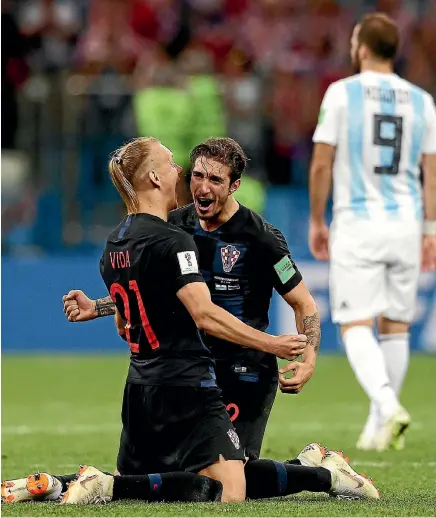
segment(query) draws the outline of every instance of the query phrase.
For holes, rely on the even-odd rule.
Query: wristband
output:
[[[436,236],[436,220],[426,220],[424,221],[423,230],[423,234],[429,236]]]

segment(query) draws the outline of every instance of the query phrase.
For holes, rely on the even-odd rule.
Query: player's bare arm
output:
[[[320,319],[316,304],[312,296],[302,280],[296,287],[283,296],[284,300],[293,308],[295,315],[298,331],[307,337],[307,344],[302,356],[302,362],[292,362],[280,370],[279,382],[281,391],[287,393],[298,393],[312,376],[314,371],[317,353],[319,349],[321,337],[321,332]],[[285,373],[293,370],[294,376],[288,379],[285,377]]]
[[[63,300],[64,312],[68,320],[72,322],[84,322],[101,317],[115,315],[116,307],[110,296],[99,298],[95,300],[90,299],[82,290],[71,290],[68,294],[63,296]]]
[[[109,316],[116,314],[116,307],[113,301],[110,296],[105,297],[101,298],[95,300],[95,306],[97,317]]]
[[[328,260],[328,238],[329,232],[325,220],[325,216],[326,208],[332,185],[332,170],[335,151],[335,146],[324,143],[315,143],[310,170],[310,181],[309,185],[310,201],[310,212],[309,243],[310,249],[314,257],[319,260]]]
[[[423,155],[422,166],[424,178],[424,210],[425,214],[423,243],[422,250],[422,267],[423,271],[436,270],[436,154],[429,154]]]
[[[177,292],[177,296],[189,312],[198,328],[215,337],[241,345],[273,354],[279,357],[292,360],[305,351],[307,338],[303,335],[289,335],[275,336],[264,333],[248,326],[226,311],[212,303],[209,291],[206,284],[197,282],[186,285]]]

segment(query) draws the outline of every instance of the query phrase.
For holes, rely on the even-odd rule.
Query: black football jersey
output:
[[[178,228],[153,215],[147,214],[135,214],[127,216],[109,236],[101,260],[101,275],[119,312],[126,321],[126,337],[131,350],[131,358],[128,378],[129,382],[153,385],[169,384],[174,385],[215,386],[215,376],[210,351],[205,345],[194,321],[176,295],[179,289],[191,282],[205,282],[198,268],[198,251],[192,237]]]
[[[199,262],[200,270],[211,292],[213,302],[231,313],[245,323],[263,332],[269,324],[268,312],[274,288],[282,295],[287,293],[299,284],[302,277],[291,257],[285,238],[280,231],[263,219],[260,215],[241,205],[238,210],[228,221],[212,232],[204,231],[201,226],[193,204],[170,212],[169,221],[193,236],[199,252]],[[233,370],[248,378],[258,371],[260,367],[277,370],[277,363],[275,357],[271,355],[232,344],[209,336],[204,339],[210,347],[215,360],[230,363]]]

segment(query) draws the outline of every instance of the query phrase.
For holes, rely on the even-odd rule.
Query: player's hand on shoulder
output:
[[[315,366],[308,362],[291,362],[279,370],[279,387],[282,393],[298,394],[307,382],[312,377]],[[286,378],[285,374],[293,370],[293,376],[290,378]]]
[[[321,261],[325,261],[329,260],[329,230],[328,226],[324,223],[315,223],[311,221],[309,227],[309,244],[310,250],[312,254],[316,259]]]
[[[274,343],[273,345],[274,349],[273,353],[278,357],[283,359],[292,360],[296,359],[299,355],[303,353],[306,347],[307,343],[307,339],[306,335],[301,334],[297,335],[286,334],[275,337]]]
[[[63,296],[63,306],[65,315],[70,322],[81,322],[91,320],[98,317],[97,316],[95,301],[91,300],[82,290],[71,290],[69,293]]]
[[[429,271],[436,270],[436,236],[424,235],[422,243],[422,253],[421,268],[423,272]]]

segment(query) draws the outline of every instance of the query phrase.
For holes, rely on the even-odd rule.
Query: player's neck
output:
[[[215,230],[225,223],[237,212],[239,208],[239,203],[232,197],[230,197],[220,213],[217,219],[211,220],[200,220],[200,224],[202,228],[206,231],[211,232]]]
[[[373,60],[369,60],[361,63],[361,73],[365,72],[370,71],[378,73],[387,74],[393,74],[393,68],[391,63],[382,61]]]
[[[147,196],[142,196],[138,195],[139,201],[139,213],[143,213],[152,215],[160,218],[167,222],[168,219],[168,214],[169,212],[166,204],[159,199],[152,199]]]

